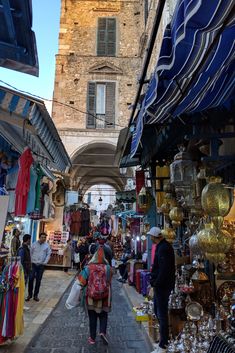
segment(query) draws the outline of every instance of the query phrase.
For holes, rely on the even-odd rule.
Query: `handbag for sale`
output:
[[[65,306],[69,311],[75,307],[79,306],[80,302],[81,288],[81,286],[78,280],[76,280],[71,288],[70,294],[69,295],[66,301]]]

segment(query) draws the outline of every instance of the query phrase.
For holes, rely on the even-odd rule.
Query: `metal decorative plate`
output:
[[[221,303],[222,299],[226,293],[230,299],[231,298],[232,298],[233,293],[235,290],[235,282],[233,281],[226,281],[220,285],[217,291],[217,297],[220,303]]]
[[[186,307],[186,313],[189,320],[196,321],[200,320],[203,315],[203,309],[202,305],[197,302],[190,302]]]

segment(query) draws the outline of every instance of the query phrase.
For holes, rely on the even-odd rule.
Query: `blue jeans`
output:
[[[159,345],[161,348],[165,348],[167,346],[169,337],[169,333],[168,312],[168,302],[171,291],[170,289],[154,288],[154,308],[155,314],[158,319],[159,323],[160,338]]]
[[[32,269],[29,276],[28,290],[28,294],[32,299],[32,296],[37,297],[38,297],[41,281],[43,275],[44,269],[44,265],[37,265],[33,263],[32,264]],[[34,290],[34,294],[33,295],[34,279],[36,279],[36,282]]]

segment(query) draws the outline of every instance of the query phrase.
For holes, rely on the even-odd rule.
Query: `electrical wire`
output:
[[[33,98],[37,98],[41,100],[56,103],[66,107],[74,110],[83,114],[87,115],[88,113],[88,112],[85,112],[66,103],[61,102],[55,99],[49,99],[39,96],[35,94],[30,93],[30,92],[19,89],[8,83],[0,79],[0,82],[9,87],[20,92],[28,95],[32,97]],[[91,113],[88,114],[90,115],[96,119],[101,121],[104,122],[104,120]],[[119,127],[124,128],[127,127],[119,124],[114,124],[114,126],[118,126]]]

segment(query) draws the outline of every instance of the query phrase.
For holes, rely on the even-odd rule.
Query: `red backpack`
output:
[[[107,280],[107,268],[108,266],[104,264],[90,264],[88,265],[89,271],[89,275],[87,289],[87,295],[94,300],[99,300],[107,298],[109,294],[109,284]]]

